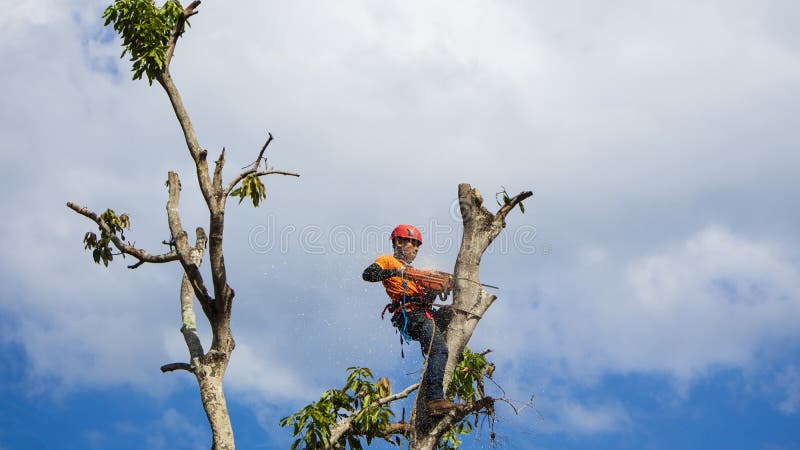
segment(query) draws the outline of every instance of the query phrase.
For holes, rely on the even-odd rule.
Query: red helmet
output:
[[[394,228],[390,238],[392,241],[397,237],[401,237],[409,239],[416,240],[421,246],[422,242],[422,237],[420,231],[414,226],[405,224],[401,224]]]

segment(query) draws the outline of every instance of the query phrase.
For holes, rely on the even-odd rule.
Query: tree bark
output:
[[[198,381],[202,403],[212,431],[212,450],[235,450],[234,437],[222,385],[223,376],[229,359],[225,358],[207,364],[203,362],[195,373]]]
[[[444,332],[449,353],[444,376],[444,387],[446,392],[456,366],[478,323],[490,306],[496,300],[496,296],[486,292],[480,284],[479,271],[481,257],[491,243],[505,227],[505,217],[512,208],[533,194],[529,191],[523,192],[514,197],[495,214],[490,213],[483,205],[483,197],[477,189],[473,189],[468,183],[459,184],[458,191],[460,207],[464,229],[462,240],[454,271],[455,283],[451,316]],[[434,420],[428,416],[422,396],[418,394],[412,417],[413,428],[409,441],[409,450],[433,450],[441,439],[443,434],[470,412],[489,405],[493,399],[488,398],[480,401],[473,405],[464,405],[461,411],[454,412]]]

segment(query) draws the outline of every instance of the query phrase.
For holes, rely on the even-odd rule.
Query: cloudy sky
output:
[[[359,274],[377,255],[389,251],[388,232],[397,223],[416,223],[426,240],[416,265],[452,270],[461,232],[455,199],[458,182],[480,188],[492,209],[494,192],[534,190],[524,215],[514,211],[503,234],[482,259],[481,280],[502,288],[471,342],[474,350],[492,349],[496,381],[518,405],[535,396],[534,406],[516,416],[510,408],[499,406],[495,443],[499,448],[572,449],[799,449],[800,445],[800,279],[799,139],[795,129],[800,111],[800,3],[788,1],[680,1],[530,2],[205,2],[178,48],[171,70],[203,144],[214,157],[226,147],[228,180],[254,159],[268,132],[276,136],[268,151],[269,165],[303,175],[299,178],[267,178],[267,203],[257,210],[231,201],[226,219],[226,260],[236,297],[233,325],[237,345],[225,383],[240,448],[286,448],[292,439],[277,421],[343,381],[346,367],[360,364],[389,377],[397,390],[415,381],[422,358],[412,345],[401,359],[398,337],[379,313],[387,299],[379,286],[362,282]],[[3,219],[0,223],[0,393],[0,449],[207,448],[210,439],[193,378],[185,373],[160,374],[159,365],[187,359],[180,330],[178,266],[125,267],[129,261],[114,261],[108,269],[94,264],[80,241],[93,224],[64,207],[67,201],[130,214],[134,227],[127,237],[154,253],[167,237],[164,182],[168,170],[177,170],[183,179],[182,211],[185,228],[207,225],[189,157],[165,93],[144,81],[133,82],[115,35],[102,26],[103,1],[1,0],[0,35],[0,146]],[[488,423],[465,441],[465,449],[490,446]]]

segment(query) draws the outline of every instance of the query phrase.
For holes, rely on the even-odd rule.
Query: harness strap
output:
[[[407,281],[403,273],[402,287],[403,285],[403,296],[400,303],[400,310],[403,320],[403,325],[400,331],[401,357],[404,357],[403,345],[404,341],[409,342],[414,339],[409,334],[407,329],[408,325],[408,320],[406,308],[406,304],[418,305],[422,307],[428,320],[433,320],[433,319],[429,302],[421,301],[407,300]],[[384,307],[381,313],[381,319],[384,320],[386,311],[388,311],[393,314],[393,323],[394,321],[394,317],[399,314],[395,310],[397,305],[393,302],[391,302]]]
[[[393,308],[393,303],[388,303],[384,308],[381,313],[381,319],[384,320],[385,312],[388,311],[391,313],[394,313]]]

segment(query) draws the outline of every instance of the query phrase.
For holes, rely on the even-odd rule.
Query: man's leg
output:
[[[448,350],[442,333],[438,330],[433,321],[427,318],[424,312],[419,311],[415,311],[407,314],[409,322],[408,329],[412,338],[420,343],[421,349],[423,354],[428,356],[427,368],[425,374],[425,378],[424,393],[427,401],[444,398],[443,385],[442,387],[444,371],[448,355]]]

